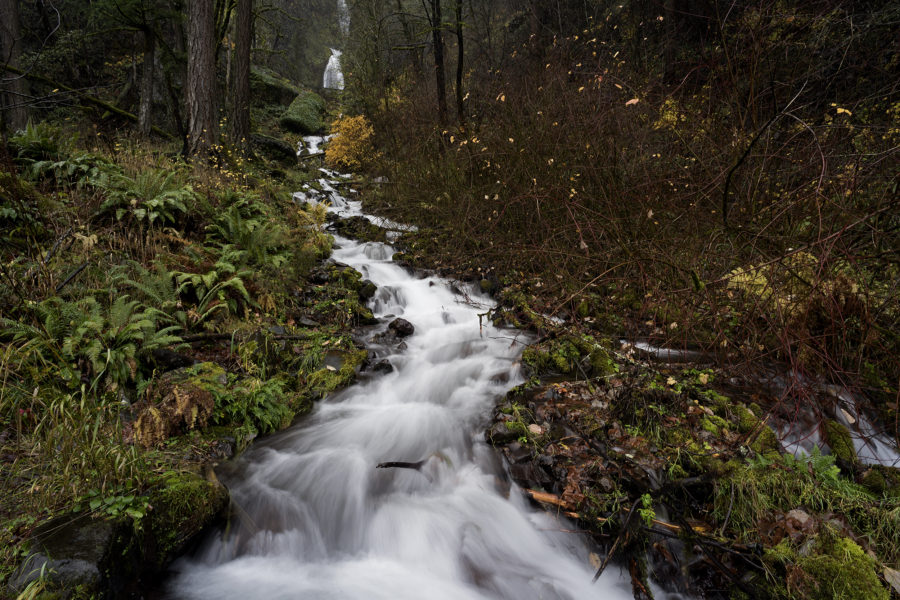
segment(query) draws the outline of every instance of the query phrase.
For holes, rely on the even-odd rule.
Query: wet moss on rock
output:
[[[772,568],[785,572],[784,587],[771,585],[772,596],[776,598],[815,598],[823,600],[890,600],[890,594],[880,582],[876,569],[876,562],[853,540],[839,535],[826,526],[811,543],[797,549],[787,538],[764,553],[764,561]]]
[[[857,464],[859,461],[852,438],[848,429],[843,425],[833,420],[828,420],[823,424],[825,441],[829,446],[834,456],[851,464]]]
[[[149,500],[153,509],[148,518],[147,533],[149,538],[144,545],[144,560],[149,561],[157,568],[162,568],[182,552],[188,543],[222,516],[228,504],[229,496],[225,487],[215,480],[209,480],[194,474],[179,474],[167,478],[159,489],[151,494]]]
[[[615,372],[617,368],[608,350],[593,337],[571,334],[548,340],[525,349],[522,356],[522,362],[534,376],[570,375],[576,377],[602,377]]]
[[[307,91],[297,96],[286,109],[280,120],[281,126],[290,131],[310,135],[320,132],[324,127],[323,115],[325,108],[325,101],[319,96],[311,91]]]

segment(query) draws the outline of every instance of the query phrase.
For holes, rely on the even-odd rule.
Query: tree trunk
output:
[[[446,91],[445,71],[444,62],[444,49],[442,33],[442,13],[440,0],[430,0],[431,9],[430,22],[432,31],[433,51],[434,56],[439,120],[441,124],[446,123],[447,112]]]
[[[215,141],[216,119],[215,38],[213,0],[189,0],[188,63],[187,67],[186,98],[188,117],[188,141],[187,146],[189,155],[202,155],[209,154]]]
[[[462,85],[464,69],[464,44],[462,14],[462,0],[456,0],[456,9],[455,13],[456,19],[456,32],[458,52],[457,57],[456,80],[456,91],[457,114],[459,125],[465,125],[464,98]]]
[[[154,32],[148,28],[143,31],[144,50],[140,94],[140,102],[138,115],[139,125],[139,130],[143,136],[149,136],[152,125],[152,111],[154,84],[155,54],[156,44],[156,40]]]
[[[27,108],[27,89],[25,77],[5,72],[0,79],[0,102],[2,106],[2,115],[0,129],[9,129],[13,132],[25,128],[28,119]],[[19,11],[18,0],[0,0],[0,14],[4,15],[0,21],[0,62],[5,66],[18,67],[22,38]]]
[[[240,149],[245,152],[249,146],[250,124],[250,60],[252,37],[252,0],[238,0],[235,27],[235,48],[233,65],[232,84],[231,113],[232,142]]]

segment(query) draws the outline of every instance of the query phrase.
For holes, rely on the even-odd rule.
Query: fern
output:
[[[146,269],[136,262],[132,262],[130,266],[136,271],[134,277],[128,277],[122,269],[114,272],[112,277],[113,281],[136,292],[140,300],[154,312],[158,321],[185,329],[189,328],[187,314],[183,307],[178,287],[175,280],[175,273],[171,272],[160,262],[155,262],[152,270]]]
[[[196,201],[197,197],[191,186],[178,179],[175,173],[158,170],[147,170],[139,173],[133,178],[121,173],[109,177],[103,184],[107,192],[107,200],[101,205],[100,213],[114,212],[117,220],[130,219],[139,222],[145,222],[149,225],[157,224],[175,224],[180,214],[187,212],[188,206]]]
[[[253,273],[247,269],[240,269],[237,265],[241,263],[245,253],[227,245],[211,270],[205,273],[197,273],[173,271],[177,287],[177,293],[183,297],[192,295],[196,301],[196,309],[188,314],[191,316],[190,325],[195,326],[211,318],[214,313],[223,310],[230,314],[237,314],[242,304],[254,305],[243,280]]]

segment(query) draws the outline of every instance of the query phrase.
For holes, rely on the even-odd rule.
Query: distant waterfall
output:
[[[341,68],[340,61],[341,51],[331,48],[331,55],[326,66],[323,78],[323,88],[343,90],[344,86],[344,77]]]
[[[327,63],[323,77],[323,88],[340,90],[344,89],[344,77],[341,69],[340,58],[343,53],[339,50],[331,48],[331,55]],[[338,23],[342,39],[349,35],[350,21],[350,12],[346,0],[337,0]]]
[[[350,20],[350,12],[346,0],[338,0],[338,15],[340,31],[343,36],[347,36],[349,34]]]

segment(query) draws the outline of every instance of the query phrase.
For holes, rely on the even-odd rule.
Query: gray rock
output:
[[[402,318],[396,318],[388,326],[397,336],[401,338],[409,336],[413,334],[416,328],[408,321]]]
[[[377,286],[372,282],[368,280],[363,280],[360,287],[358,291],[358,296],[360,300],[364,302],[372,298],[375,294],[377,290]]]
[[[10,579],[9,588],[16,594],[43,575],[53,589],[72,590],[79,586],[90,594],[99,593],[102,583],[102,574],[109,551],[115,540],[117,529],[116,523],[106,519],[94,520],[86,514],[55,519],[37,528],[31,539],[29,554]]]
[[[391,363],[387,359],[382,359],[375,363],[370,369],[375,372],[389,373],[393,371],[394,369]]]
[[[504,444],[517,439],[520,435],[518,433],[509,429],[506,422],[496,422],[491,428],[488,433],[488,439],[494,444]]]

